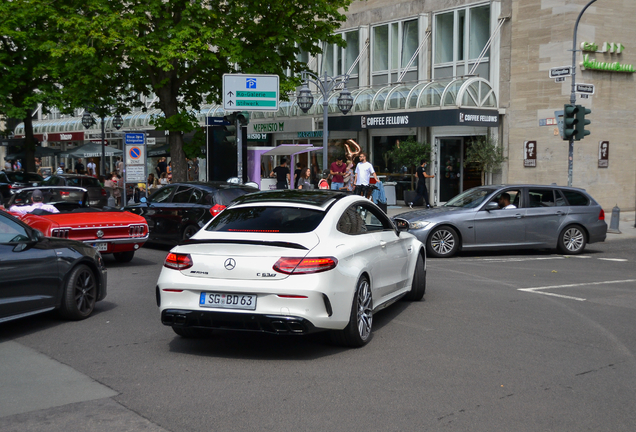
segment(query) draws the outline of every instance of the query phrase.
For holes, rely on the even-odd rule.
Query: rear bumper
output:
[[[312,323],[301,317],[277,315],[266,315],[250,313],[235,313],[173,309],[164,309],[161,314],[161,320],[164,325],[184,328],[188,327],[196,328],[258,332],[283,335],[303,335],[319,331]]]

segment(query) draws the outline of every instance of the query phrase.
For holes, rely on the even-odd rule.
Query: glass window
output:
[[[529,189],[528,193],[529,203],[528,207],[534,208],[539,207],[552,207],[556,205],[555,202],[554,193],[552,189]]]
[[[286,207],[276,207],[256,206],[254,207],[230,208],[221,213],[206,227],[206,231],[237,232],[278,233],[304,233],[313,231],[323,219],[325,214],[323,211],[302,208]]]
[[[473,188],[458,195],[453,198],[446,203],[443,207],[450,207],[473,208],[477,207],[484,202],[487,196],[494,192],[496,190],[493,188]]]
[[[373,71],[384,71],[388,70],[388,48],[389,44],[388,25],[383,25],[381,26],[377,26],[373,28]]]
[[[150,202],[160,203],[161,202],[169,202],[169,198],[176,186],[164,186],[164,187],[155,192],[154,194],[150,196]]]
[[[401,67],[407,67],[408,63],[415,53],[419,45],[418,30],[417,19],[403,23],[402,52]],[[416,67],[418,64],[417,57],[416,57],[410,67]]]
[[[386,217],[381,216],[371,208],[361,204],[354,204],[347,209],[341,216],[336,226],[337,230],[345,234],[356,235],[374,231],[393,230],[393,227]]]
[[[193,190],[193,188],[189,186],[179,186],[172,199],[173,204],[174,203],[188,203],[190,200]]]
[[[398,23],[393,23],[390,25],[391,33],[390,42],[391,50],[390,48],[391,69],[397,69],[399,66],[398,60],[399,50],[399,27]]]
[[[325,53],[323,56],[324,65],[323,70],[327,72],[328,74],[332,76],[336,75],[334,67],[334,44],[328,44],[326,48]]]
[[[357,58],[359,54],[359,30],[351,31],[345,33],[345,39],[347,43],[344,56],[344,73],[347,73]],[[357,63],[351,72],[352,76],[358,74],[359,69],[359,65]]]
[[[435,53],[435,64],[453,62],[453,50],[454,18],[454,12],[447,13],[436,15]]]
[[[565,190],[561,190],[561,191],[567,200],[570,206],[585,206],[589,205],[589,199],[583,194],[575,191]]]
[[[470,9],[470,25],[469,48],[469,59],[477,59],[485,46],[490,36],[490,6],[482,6]],[[488,53],[484,56],[488,58]]]
[[[13,243],[28,240],[29,238],[28,234],[25,228],[18,223],[1,213],[0,214],[0,243]]]

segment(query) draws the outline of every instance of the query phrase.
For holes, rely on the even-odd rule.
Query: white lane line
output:
[[[627,259],[613,258],[597,258],[600,260],[609,261],[621,262],[625,262],[629,261]]]
[[[630,279],[628,280],[605,281],[599,282],[594,282],[575,284],[561,285],[519,289],[517,290],[527,292],[556,297],[570,299],[578,301],[584,301],[587,299],[575,297],[562,295],[546,292],[540,290],[553,289],[588,286],[603,285],[626,283],[632,283],[636,282],[636,279]]]
[[[559,260],[566,259],[563,257],[543,257],[539,258],[501,258],[483,259],[479,259],[479,261],[496,262],[514,262],[527,261],[550,260]]]

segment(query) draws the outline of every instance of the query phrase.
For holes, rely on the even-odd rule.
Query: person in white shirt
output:
[[[95,177],[96,177],[96,165],[93,160],[94,159],[90,159],[86,166],[86,167],[88,171],[88,175]]]
[[[51,213],[59,213],[59,210],[55,206],[48,204],[43,203],[43,193],[39,190],[34,190],[31,197],[33,203],[31,205],[23,206],[15,206],[15,205],[10,208],[10,212],[16,213],[22,215],[33,212],[34,210],[39,209],[47,211]]]
[[[56,174],[64,174],[64,168],[65,166],[63,162],[61,162],[58,167],[56,171]]]
[[[510,203],[510,198],[511,198],[509,194],[504,192],[499,198],[498,203],[500,209],[515,209],[518,208],[514,205]]]
[[[360,153],[359,156],[360,161],[357,165],[355,170],[355,174],[354,183],[356,188],[354,193],[361,195],[363,194],[363,190],[362,186],[366,186],[369,185],[371,176],[379,183],[379,180],[371,163],[367,162],[367,158],[365,153]]]

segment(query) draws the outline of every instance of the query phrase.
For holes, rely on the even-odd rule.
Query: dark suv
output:
[[[88,190],[89,200],[89,204],[91,207],[102,208],[107,205],[108,196],[105,189],[102,186],[97,179],[91,176],[78,174],[54,174],[45,180],[43,184],[47,186],[68,186],[81,187]]]
[[[201,227],[218,214],[236,198],[249,193],[258,192],[258,188],[237,184],[218,181],[214,182],[189,182],[170,184],[154,192],[145,202],[125,207],[125,210],[142,216],[146,219],[150,233],[148,241],[171,244],[175,244],[188,239],[198,231]]]
[[[43,182],[43,178],[39,174],[20,171],[0,171],[0,204],[8,204],[10,197],[22,188],[38,186]]]

